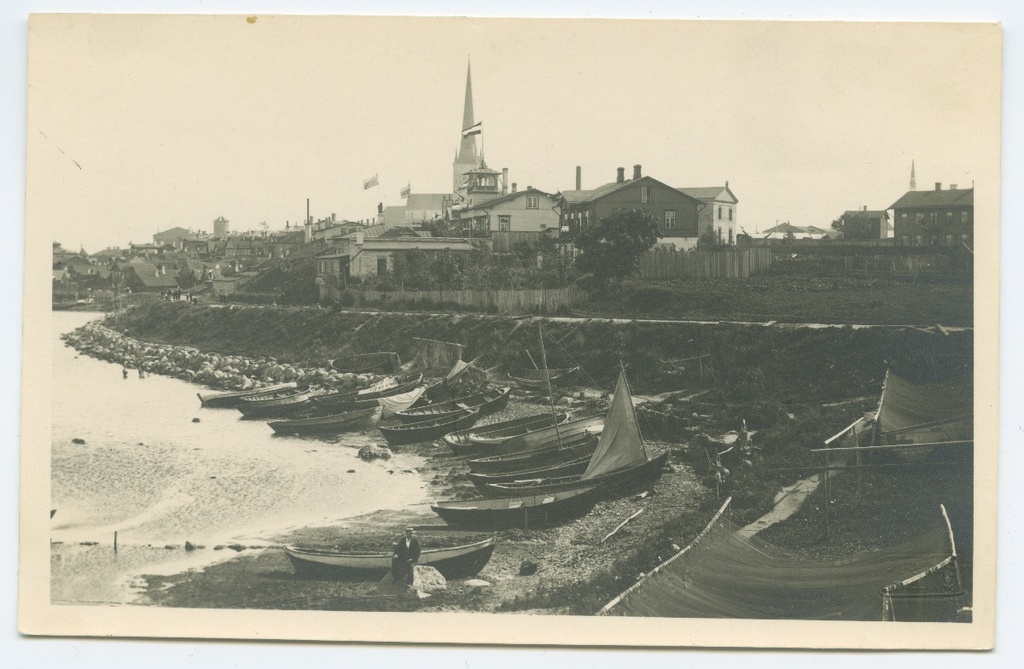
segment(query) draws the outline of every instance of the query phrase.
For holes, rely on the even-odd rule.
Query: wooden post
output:
[[[114,533],[114,540],[113,544],[114,552],[117,552],[118,548],[118,533],[116,530]]]
[[[825,521],[825,532],[826,544],[830,541],[829,513],[830,495],[830,476],[829,467],[830,463],[827,449],[824,454],[825,466],[824,481],[825,503],[824,515]]]

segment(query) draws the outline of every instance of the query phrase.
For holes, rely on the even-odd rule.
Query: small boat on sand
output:
[[[556,493],[494,499],[466,500],[434,503],[431,508],[449,525],[455,527],[493,531],[513,528],[532,529],[554,526],[585,515],[591,510],[598,498],[594,487],[584,487]]]
[[[438,417],[431,416],[416,422],[390,426],[379,426],[380,431],[389,444],[396,445],[411,444],[438,439],[449,432],[469,428],[475,423],[479,416],[479,409],[465,409],[459,413],[446,415]]]
[[[509,378],[523,389],[536,390],[546,390],[549,384],[553,387],[563,385],[569,381],[579,370],[578,365],[577,367],[557,369],[541,369],[525,370],[514,373],[509,373]]]
[[[286,546],[285,550],[297,575],[341,579],[380,579],[391,569],[391,552],[341,552]],[[418,561],[419,566],[430,566],[435,568],[447,579],[469,578],[477,574],[489,562],[496,540],[492,537],[475,543],[445,548],[423,548]]]
[[[486,474],[521,472],[568,463],[582,457],[592,457],[599,440],[598,435],[584,432],[571,437],[564,438],[558,443],[546,448],[505,455],[499,455],[467,460],[471,472]]]
[[[300,435],[311,434],[339,434],[355,430],[369,422],[379,411],[376,407],[342,413],[304,418],[269,421],[268,425],[278,434],[296,434]]]
[[[479,444],[477,451],[480,457],[518,453],[554,447],[572,440],[577,436],[591,434],[600,434],[604,428],[605,420],[603,416],[593,416],[570,421],[560,424],[536,430],[517,436],[496,444]]]
[[[196,393],[203,408],[236,408],[243,399],[250,398],[283,390],[296,388],[297,383],[289,382],[247,390],[231,391],[208,393]]]
[[[476,455],[479,451],[481,446],[499,444],[513,437],[560,423],[564,423],[568,418],[568,414],[558,414],[554,416],[549,413],[542,413],[486,425],[447,434],[442,439],[455,454],[465,456]]]
[[[388,397],[407,392],[418,386],[422,381],[422,373],[411,373],[385,379],[367,388],[357,391],[353,390],[329,393],[313,396],[310,400],[312,407],[312,412],[316,414],[334,413],[357,409],[374,407],[378,405],[377,399]]]
[[[412,408],[399,412],[395,414],[401,422],[406,423],[416,422],[428,417],[439,417],[461,412],[467,409],[477,409],[480,417],[492,414],[504,409],[508,402],[511,387],[493,389],[441,403]]]
[[[293,410],[296,405],[304,405],[312,393],[308,388],[304,389],[293,388],[243,399],[238,405],[237,408],[245,418],[272,417],[284,415]]]

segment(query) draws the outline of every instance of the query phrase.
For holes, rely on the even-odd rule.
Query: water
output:
[[[215,544],[263,545],[291,528],[328,525],[380,509],[398,509],[428,501],[427,488],[419,475],[401,472],[421,465],[416,456],[399,454],[389,461],[364,462],[357,457],[357,448],[371,442],[369,435],[347,435],[332,443],[313,439],[276,437],[264,421],[243,421],[236,410],[201,409],[195,393],[203,388],[184,381],[154,375],[139,379],[133,369],[124,380],[120,366],[90,358],[65,345],[58,336],[98,317],[87,313],[53,312],[54,365],[51,470],[51,507],[57,510],[51,521],[51,599],[56,602],[140,602],[140,574],[173,574],[237,556],[233,550],[212,551]],[[204,550],[184,552],[185,541],[207,546]],[[118,531],[118,552],[113,551],[114,531]],[[71,443],[74,438],[86,440],[84,445]]]

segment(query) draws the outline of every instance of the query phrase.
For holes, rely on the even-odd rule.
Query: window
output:
[[[964,211],[965,212],[961,212],[961,223],[963,224],[967,224],[968,222],[968,212]]]
[[[676,217],[676,212],[673,210],[666,210],[665,213],[665,229],[671,229],[675,227]]]
[[[947,224],[951,224],[953,219],[953,213],[952,211],[948,211],[947,213],[946,211],[946,220]]]
[[[526,209],[539,209],[539,196],[531,195],[527,197]]]
[[[733,211],[730,207],[728,210],[728,220],[731,221],[733,220]]]
[[[900,214],[900,220],[902,223],[906,223],[908,216],[906,212]]]
[[[930,216],[930,222],[934,225],[937,221],[937,214],[933,211]]]
[[[651,201],[650,186],[642,186],[641,191],[641,203],[650,203]]]
[[[386,256],[377,258],[377,275],[382,276],[387,274],[388,265],[388,261]]]
[[[500,232],[506,232],[510,231],[510,216],[506,215],[499,215],[498,220],[498,228]]]
[[[923,239],[922,235],[919,234],[914,236],[914,246],[921,246],[922,244]]]
[[[717,216],[718,220],[721,220],[722,218],[722,209],[723,209],[720,205],[718,208]]]
[[[923,222],[924,216],[925,215],[921,212],[916,212],[915,215],[915,222],[919,224]]]
[[[728,231],[728,242],[730,245],[733,244],[734,240],[733,234],[733,230],[731,227]],[[731,211],[730,209],[730,213],[731,215]]]

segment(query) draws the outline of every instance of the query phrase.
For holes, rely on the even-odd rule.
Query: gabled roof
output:
[[[692,196],[677,189],[675,189],[652,177],[648,176],[643,176],[638,179],[627,179],[621,182],[610,182],[591,190],[576,190],[564,191],[560,194],[567,204],[573,204],[594,201],[623,188],[645,181],[658,184],[670,190],[676,190],[681,194],[692,199],[698,200]]]
[[[907,192],[888,208],[890,209],[901,208],[916,208],[962,206],[973,206],[973,188],[968,189],[946,190],[934,190],[912,191]]]
[[[405,237],[419,237],[420,235],[416,231],[409,227],[405,226],[394,226],[387,229],[377,236],[378,239]]]
[[[704,201],[714,201],[718,200],[723,201],[730,201],[734,204],[739,202],[728,186],[713,186],[711,187],[678,187],[677,190],[696,199]]]
[[[386,231],[387,227],[384,223],[380,223],[365,227],[364,233],[364,239],[375,238],[381,236]]]
[[[154,234],[154,237],[165,237],[169,236],[180,237],[193,234],[193,231],[177,226],[166,230],[160,231]]]
[[[374,251],[378,252],[408,250],[412,249],[431,250],[472,251],[474,246],[462,238],[417,237],[379,238],[369,239],[364,241],[363,251]]]
[[[842,218],[847,219],[859,218],[872,219],[884,218],[887,219],[889,218],[887,211],[877,210],[848,210],[843,213]]]
[[[173,275],[164,274],[160,274],[154,264],[140,261],[141,262],[132,261],[130,265],[142,283],[147,287],[177,287],[178,284]]]
[[[493,208],[495,205],[511,201],[517,198],[528,195],[538,195],[550,198],[555,198],[555,195],[536,189],[527,189],[495,198],[473,206],[467,207],[462,211],[479,210],[487,210]]]
[[[406,201],[405,209],[410,210],[434,210],[441,211],[448,196],[445,194],[410,194]]]

